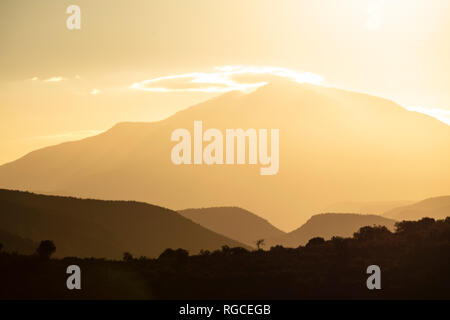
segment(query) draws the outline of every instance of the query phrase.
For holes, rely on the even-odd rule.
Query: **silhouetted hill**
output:
[[[137,256],[142,255],[152,257],[159,255],[167,248],[183,248],[193,253],[205,249],[211,250],[219,248],[224,245],[233,246],[243,246],[242,244],[206,229],[199,225],[183,217],[176,212],[168,209],[144,203],[125,201],[105,201],[40,195],[24,192],[5,190],[0,190],[0,224],[1,228],[19,236],[31,239],[35,241],[48,240],[53,240],[57,246],[56,255],[62,257],[67,256],[120,258],[126,250]]]
[[[53,259],[41,259],[36,256],[23,256],[0,253],[0,299],[170,299],[174,300],[213,299],[235,300],[284,299],[429,299],[449,300],[450,293],[450,218],[443,220],[423,219],[419,221],[404,221],[397,224],[396,232],[392,233],[385,227],[362,227],[350,238],[316,239],[296,248],[272,247],[270,251],[223,247],[222,249],[189,256],[184,250],[167,250],[156,259],[132,258],[121,261],[110,261],[102,259],[81,259],[77,258]],[[67,280],[66,267],[72,264],[80,266],[82,273],[82,290],[67,290],[65,285]],[[368,279],[367,267],[374,264],[381,267],[381,290],[368,290],[366,283]]]
[[[178,211],[184,217],[188,218],[213,231],[251,246],[255,247],[256,240],[263,239],[267,239],[276,237],[280,237],[285,234],[285,233],[272,225],[266,220],[244,209],[237,207],[215,207],[211,208],[189,209]]]
[[[334,236],[345,237],[350,237],[362,227],[367,226],[386,226],[389,230],[394,230],[395,220],[390,219],[375,215],[351,214],[344,214],[326,213],[312,216],[304,225],[280,238],[276,239],[270,239],[269,244],[274,245],[278,244],[289,247],[297,247],[305,244],[311,239],[315,237],[321,237],[325,239],[330,239]]]
[[[383,215],[397,220],[418,220],[424,217],[428,217],[436,219],[443,219],[450,216],[450,196],[441,196],[427,199],[410,205],[399,207],[384,213]]]
[[[34,253],[39,244],[29,239],[26,239],[16,235],[0,229],[0,242],[3,246],[2,251],[7,252],[16,252],[20,254],[24,254],[28,255]]]
[[[162,121],[150,123],[121,123],[102,134],[79,141],[65,143],[35,151],[13,162],[0,167],[0,187],[53,194],[102,199],[130,199],[178,209],[216,206],[220,204],[243,207],[272,222],[275,226],[287,229],[303,223],[326,204],[339,202],[346,198],[357,202],[369,199],[421,199],[427,194],[450,194],[450,126],[424,114],[409,111],[391,101],[374,96],[330,88],[285,81],[270,84],[248,94],[229,93],[181,111]],[[193,124],[195,120],[203,120],[203,129],[216,128],[225,133],[225,129],[279,129],[280,164],[278,174],[271,176],[260,176],[260,165],[174,165],[171,160],[171,150],[178,143],[171,141],[171,134],[176,129],[187,128],[193,136]]]

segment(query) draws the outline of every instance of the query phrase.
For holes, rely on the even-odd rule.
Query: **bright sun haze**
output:
[[[315,1],[297,0],[230,0],[226,1],[194,0],[134,0],[132,6],[126,1],[115,0],[77,1],[82,13],[81,30],[66,29],[67,7],[73,3],[67,0],[2,0],[0,4],[0,132],[0,164],[13,161],[36,149],[99,134],[121,122],[144,121],[159,121],[200,102],[234,91],[246,94],[279,80],[311,84],[363,93],[392,100],[406,109],[428,115],[450,125],[450,2],[446,0],[319,0]],[[359,115],[355,114],[345,120],[357,122]]]

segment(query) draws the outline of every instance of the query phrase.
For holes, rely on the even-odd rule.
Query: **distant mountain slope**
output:
[[[56,256],[65,256],[121,258],[123,252],[127,251],[137,256],[144,255],[148,257],[156,257],[167,248],[183,248],[193,253],[204,249],[213,250],[225,245],[232,247],[244,245],[206,229],[171,210],[144,203],[120,201],[105,201],[40,195],[23,192],[4,190],[0,190],[0,227],[8,232],[36,241],[47,240],[53,240],[57,246]]]
[[[346,213],[355,213],[366,214],[383,215],[387,211],[399,207],[409,205],[414,203],[414,201],[368,201],[366,202],[341,202],[332,204],[327,206],[323,208],[320,212]]]
[[[426,194],[450,194],[450,126],[424,114],[409,111],[391,101],[373,96],[331,88],[280,80],[246,94],[231,92],[191,107],[161,121],[149,123],[120,123],[104,133],[83,140],[65,143],[32,152],[16,161],[0,166],[0,188],[25,190],[43,193],[111,200],[136,200],[176,209],[210,207],[225,204],[245,208],[272,222],[275,226],[287,229],[303,223],[326,204],[340,202],[343,198],[361,202],[370,199],[421,199]],[[197,119],[203,122],[203,131],[214,127],[224,134],[226,129],[279,129],[279,172],[272,176],[260,176],[260,168],[267,165],[175,165],[171,160],[171,150],[178,143],[171,140],[173,130],[184,128],[188,130],[193,140],[194,123]],[[210,145],[205,140],[203,147]]]
[[[428,217],[436,219],[443,219],[450,216],[450,196],[440,196],[431,198],[415,203],[411,205],[399,207],[389,211],[383,214],[384,216],[392,218],[398,220],[418,220],[424,217]]]
[[[34,253],[39,244],[29,239],[26,239],[16,235],[0,229],[0,242],[3,246],[2,251],[7,252],[16,252],[20,254],[26,254],[28,255]]]
[[[244,209],[237,207],[214,207],[210,208],[189,209],[178,211],[181,215],[198,223],[204,227],[238,241],[254,247],[256,240],[280,237],[285,234],[285,233],[272,225],[266,220]]]
[[[312,216],[304,225],[280,238],[276,239],[272,239],[268,242],[272,245],[279,244],[289,247],[297,247],[306,244],[311,238],[318,237],[322,237],[327,240],[334,236],[346,237],[350,237],[363,226],[383,225],[394,231],[395,220],[390,219],[375,215],[347,214],[326,213]]]

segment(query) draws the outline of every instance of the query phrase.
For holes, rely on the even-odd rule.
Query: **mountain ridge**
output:
[[[248,245],[254,247],[257,240],[275,237],[280,237],[286,233],[275,227],[267,220],[245,209],[237,207],[225,207],[195,208],[190,208],[177,211],[183,216],[190,219],[211,230]]]
[[[426,217],[437,219],[444,219],[448,216],[450,216],[450,195],[441,196],[431,197],[415,203],[408,205],[395,208],[384,213],[383,216],[390,217],[400,220],[417,220]]]
[[[270,246],[281,245],[288,247],[297,247],[300,245],[304,245],[311,239],[317,237],[321,237],[328,240],[335,236],[338,237],[350,237],[362,227],[367,226],[385,226],[392,231],[394,231],[396,221],[391,219],[376,215],[368,214],[344,213],[321,213],[312,216],[305,224],[294,230],[279,238],[271,239],[268,242]]]
[[[137,256],[155,257],[168,248],[176,249],[182,248],[196,254],[201,250],[213,250],[225,245],[232,247],[240,246],[248,248],[247,246],[202,227],[183,217],[176,212],[165,208],[135,201],[111,201],[42,195],[25,192],[0,189],[0,224],[5,231],[38,242],[42,240],[53,240],[57,248],[56,256],[65,256],[121,258],[123,253],[127,251]]]
[[[183,110],[164,120],[141,124],[125,123],[97,136],[36,151],[16,161],[0,167],[0,187],[6,188],[101,199],[126,199],[146,202],[177,209],[217,206],[223,204],[247,208],[252,212],[256,212],[282,229],[289,229],[304,222],[325,205],[347,199],[354,201],[405,199],[424,199],[423,189],[429,194],[450,193],[450,180],[441,177],[450,177],[450,150],[450,127],[440,121],[406,109],[386,99],[337,89],[284,82],[263,87],[249,94],[223,95]],[[173,144],[170,140],[171,131],[180,128],[191,130],[194,120],[202,120],[205,128],[280,128],[280,168],[277,176],[258,177],[258,166],[245,165],[227,166],[176,166],[169,160]]]

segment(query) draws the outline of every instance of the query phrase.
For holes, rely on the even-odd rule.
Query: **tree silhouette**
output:
[[[358,231],[354,233],[354,239],[362,241],[365,241],[377,239],[384,239],[392,234],[386,226],[364,226],[366,227],[361,227]]]
[[[85,286],[86,298],[103,299],[148,298],[146,292],[152,292],[152,297],[160,299],[249,299],[253,298],[266,299],[434,299],[450,300],[450,273],[446,272],[450,267],[450,218],[443,220],[423,219],[419,221],[407,221],[399,223],[399,231],[391,232],[382,227],[370,226],[363,227],[351,237],[334,236],[329,240],[320,237],[312,238],[305,247],[303,243],[296,248],[278,245],[262,251],[226,246],[211,252],[205,250],[192,256],[184,249],[166,249],[157,259],[141,257],[130,262],[113,262],[100,258],[72,258],[44,260],[45,263],[34,263],[35,259],[15,254],[0,254],[0,299],[29,298],[31,288],[39,288],[31,294],[37,298],[73,298],[59,277],[53,277],[68,263],[89,267],[91,286]],[[366,267],[374,263],[381,265],[383,277],[389,280],[389,285],[375,294],[366,288]],[[35,265],[39,266],[39,277],[23,277]],[[136,295],[129,288],[131,278],[139,281],[140,285]],[[47,245],[43,242],[40,247],[44,249]],[[123,256],[133,257],[128,253]],[[8,252],[12,249],[7,245]]]
[[[133,259],[133,258],[132,254],[128,252],[124,252],[123,255],[123,261],[128,262],[132,261]]]
[[[320,237],[315,237],[311,239],[310,239],[306,245],[306,247],[310,247],[312,246],[324,244],[325,242],[324,238]]]
[[[56,251],[56,247],[52,240],[44,240],[42,241],[41,241],[39,246],[36,251],[36,252],[41,258],[45,259],[49,259],[54,252]]]
[[[161,261],[171,263],[182,263],[186,261],[189,257],[189,252],[185,250],[180,248],[181,249],[174,250],[170,248],[168,248],[158,257],[158,261]]]
[[[256,245],[258,250],[261,250],[261,247],[265,245],[265,241],[264,239],[260,239],[256,241]]]
[[[421,220],[417,221],[404,221],[398,222],[395,224],[397,233],[402,234],[410,234],[419,233],[431,226],[435,223],[435,220],[431,218],[422,218]]]

